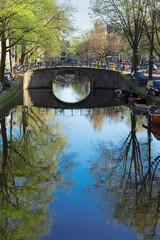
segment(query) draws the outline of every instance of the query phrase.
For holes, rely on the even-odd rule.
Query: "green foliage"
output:
[[[17,107],[15,112],[11,114],[10,128],[20,129],[10,134],[10,141],[7,141],[7,138],[5,126],[5,119],[1,120],[1,127],[3,139],[3,151],[0,151],[1,158],[0,167],[0,174],[1,178],[0,187],[0,202],[1,210],[0,215],[1,223],[0,238],[9,240],[28,239],[35,239],[39,236],[47,235],[51,228],[53,223],[54,213],[48,212],[47,209],[49,204],[54,202],[55,198],[54,194],[58,185],[64,185],[65,191],[68,186],[65,181],[65,177],[60,173],[60,156],[63,152],[67,143],[67,139],[63,136],[63,132],[59,125],[55,123],[53,115],[50,111],[46,112],[36,108],[21,107]],[[72,184],[71,180],[68,184]],[[14,126],[12,125],[14,120]]]
[[[69,49],[69,53],[74,57],[72,58],[79,58],[81,54],[82,49],[84,45],[84,42],[79,40],[79,39],[76,38],[72,40],[71,45]]]
[[[76,58],[84,60],[96,60],[107,59],[107,56],[111,54],[115,54],[121,50],[123,45],[122,37],[117,33],[113,32],[108,33],[107,31],[106,33],[104,26],[101,21],[97,21],[94,26],[94,28],[90,31],[83,35],[81,39],[73,39],[73,40],[70,47],[70,51],[72,55]]]
[[[128,42],[133,52],[132,70],[136,70],[138,63],[137,51],[142,35],[144,31],[144,23],[146,19],[146,14],[148,5],[148,1],[144,0],[137,1],[133,0],[120,0],[122,1],[114,0],[109,0],[105,1],[99,0],[93,0],[91,1],[92,5],[92,10],[96,16],[101,16],[105,23],[109,24],[111,26],[113,25],[115,29],[116,29],[124,35]]]
[[[38,1],[30,0],[18,0],[12,1],[8,0],[4,1],[1,0],[0,3],[1,7],[0,16],[0,39],[10,40],[10,42],[6,49],[7,51],[14,46],[25,46],[25,50],[24,55],[30,57],[34,52],[35,56],[42,54],[46,50],[52,53],[60,49],[60,45],[67,33],[72,32],[73,28],[71,22],[73,7],[69,4],[60,4],[54,0],[42,0]],[[41,48],[41,52],[37,51]]]

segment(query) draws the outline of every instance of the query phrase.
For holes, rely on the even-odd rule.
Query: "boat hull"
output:
[[[156,124],[154,125],[159,125],[160,127],[160,107],[156,107],[158,108],[155,108],[151,111],[149,112],[149,116],[151,123]]]
[[[145,99],[141,98],[132,98],[134,99],[130,99],[129,102],[130,108],[132,109],[133,113],[135,112],[136,114],[134,115],[141,115],[146,113],[147,114],[150,108],[150,106],[146,104],[146,103]]]

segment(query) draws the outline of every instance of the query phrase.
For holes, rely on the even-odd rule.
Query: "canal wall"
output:
[[[55,68],[37,69],[32,71],[28,71],[24,74],[24,78],[23,89],[52,89],[52,84],[54,80],[55,77],[60,74],[69,71],[75,74],[76,78],[75,79],[79,78],[80,79],[84,78],[86,74],[90,79],[91,83],[91,87],[97,89],[95,88],[103,89],[107,88],[108,89],[113,89],[120,88],[121,86],[122,78],[120,72],[116,71],[108,70],[104,69],[77,67],[53,67]]]

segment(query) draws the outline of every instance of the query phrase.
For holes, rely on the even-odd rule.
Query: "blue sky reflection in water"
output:
[[[8,139],[12,140],[10,151],[12,150],[11,158],[13,171],[11,176],[15,175],[15,180],[21,182],[21,187],[18,191],[19,203],[23,210],[21,214],[14,209],[14,205],[9,205],[12,210],[13,214],[8,211],[8,216],[18,222],[18,218],[23,221],[18,228],[18,234],[22,233],[31,220],[34,227],[30,229],[30,234],[29,239],[33,239],[36,234],[40,236],[40,239],[56,239],[54,240],[67,239],[72,240],[99,239],[103,240],[110,239],[114,240],[143,239],[146,235],[150,240],[160,238],[158,223],[159,225],[159,166],[155,159],[160,155],[159,147],[160,143],[152,135],[151,148],[151,160],[153,163],[152,168],[149,168],[148,155],[148,137],[147,130],[142,127],[142,124],[146,124],[145,116],[132,117],[128,108],[123,106],[117,106],[103,109],[77,110],[60,110],[29,108],[26,109],[18,107],[13,113],[12,139],[10,135],[11,131],[8,122],[7,129]],[[19,151],[22,149],[21,155],[21,164],[18,165],[16,151],[17,143]],[[23,135],[22,128],[22,115],[24,120],[24,112],[27,118],[25,119],[26,128]],[[9,229],[13,233],[15,228],[11,225]],[[22,155],[25,155],[25,165],[23,161]],[[17,165],[24,168],[16,170]],[[43,128],[38,132],[41,123]],[[10,199],[14,198],[11,192]],[[139,236],[137,232],[142,232]],[[36,117],[37,121],[32,120]]]

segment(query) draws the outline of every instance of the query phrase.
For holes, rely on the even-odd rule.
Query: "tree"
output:
[[[108,32],[106,32],[104,25],[101,21],[96,21],[92,30],[83,35],[81,40],[76,39],[72,42],[71,47],[73,53],[78,57],[84,60],[88,60],[87,61],[89,64],[90,60],[100,61],[104,59],[108,62],[108,56],[112,54],[115,54],[122,48],[123,44],[122,38],[116,31],[116,33],[112,31]]]
[[[160,26],[158,21],[159,11],[159,2],[155,0],[152,0],[148,2],[148,9],[149,9],[147,13],[145,23],[144,21],[145,31],[146,36],[147,34],[149,49],[150,57],[149,74],[149,78],[152,79],[153,58],[153,53],[155,52],[159,57],[160,55],[160,41],[159,34],[160,36],[159,30],[160,32]]]
[[[76,38],[75,37],[72,41],[69,48],[68,47],[68,51],[69,55],[78,60],[88,60],[89,46],[89,42],[88,35],[91,33],[86,33],[88,34],[83,35],[81,39]]]
[[[95,22],[94,28],[91,32],[90,39],[90,51],[95,57],[95,59],[99,61],[100,60],[105,59],[107,63],[108,61],[108,56],[113,55],[111,54],[115,55],[122,49],[123,45],[123,40],[119,33],[114,31],[114,29],[110,29],[110,31],[106,31],[102,22],[101,21],[99,22]]]
[[[1,6],[0,17],[0,28],[1,50],[1,70],[0,79],[3,83],[4,77],[6,54],[6,52],[10,50],[14,45],[21,44],[23,47],[23,54],[33,53],[37,49],[40,47],[43,49],[55,49],[60,40],[63,40],[63,37],[67,30],[71,30],[71,24],[69,20],[69,12],[73,9],[69,10],[68,6],[58,4],[55,0],[43,0],[39,1],[29,0],[18,0],[14,1],[8,0],[4,1],[0,1]],[[8,46],[6,43],[8,38],[10,40]]]
[[[116,26],[119,32],[123,34],[129,43],[133,53],[132,64],[132,70],[136,70],[137,65],[138,61],[138,48],[144,28],[144,24],[147,8],[147,4],[145,0],[141,0],[137,1],[133,0],[125,0],[127,1],[119,0],[105,0],[107,1],[99,0],[91,0],[91,8],[94,14],[98,17],[102,19],[106,25],[108,25],[107,24]]]

